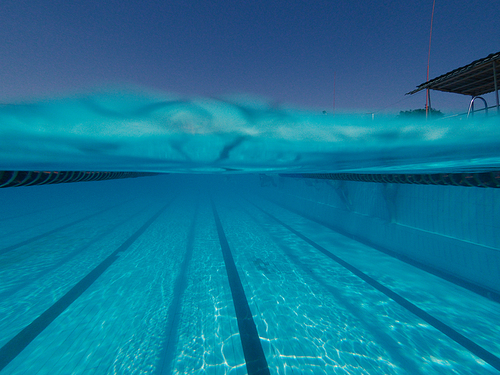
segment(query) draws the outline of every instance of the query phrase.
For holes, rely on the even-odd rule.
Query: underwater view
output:
[[[204,99],[163,99],[115,92],[0,106],[1,160],[2,243],[0,253],[0,374],[494,374],[500,372],[500,284],[500,199],[498,178],[500,129],[498,116],[433,120],[374,119],[360,115],[335,116],[266,106],[263,102]],[[79,172],[40,172],[80,170],[103,181],[64,183],[85,180]],[[113,175],[97,171],[120,171]]]
[[[48,1],[1,0],[0,11],[0,375],[500,375],[500,54],[498,46],[499,1],[472,2],[468,0],[344,1],[118,0]]]

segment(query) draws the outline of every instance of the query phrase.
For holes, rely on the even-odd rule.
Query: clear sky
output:
[[[425,81],[432,5],[432,0],[341,1],[337,0],[254,0],[248,1],[230,0],[111,0],[0,0],[0,98],[2,102],[71,92],[112,84],[130,84],[183,95],[205,95],[216,96],[245,93],[304,108],[332,110],[335,76],[336,110],[374,112],[421,108],[426,104],[424,92],[408,97],[403,95]],[[432,41],[430,74],[432,78],[500,50],[500,1],[436,0]],[[432,106],[445,111],[466,111],[469,98],[460,95],[435,93]]]

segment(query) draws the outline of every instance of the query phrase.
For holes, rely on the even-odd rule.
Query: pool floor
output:
[[[0,254],[0,374],[431,374],[498,374],[500,311],[499,304],[344,236],[254,194],[221,183],[207,186],[161,179],[151,188],[152,178],[134,180],[26,188],[0,190],[4,213],[0,219],[2,238]]]

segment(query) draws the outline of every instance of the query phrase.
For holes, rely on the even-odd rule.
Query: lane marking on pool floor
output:
[[[410,265],[468,290],[482,296],[487,298],[492,301],[500,304],[500,293],[494,291],[455,276],[451,274],[435,268],[383,247],[369,240],[350,233],[337,226],[330,224],[311,215],[301,212],[297,209],[290,207],[280,202],[276,202],[264,196],[259,196],[280,207],[301,217],[314,222],[322,226],[369,247]]]
[[[118,228],[146,210],[148,207],[143,207],[132,215],[114,224],[105,231],[97,236],[92,238],[81,247],[63,257],[58,261],[36,272],[31,272],[31,278],[26,278],[20,283],[15,285],[11,288],[0,292],[0,301],[10,297],[36,281],[45,275],[55,270],[66,263],[70,261],[75,257],[84,252],[93,245],[114,232]]]
[[[478,357],[496,369],[500,371],[500,358],[493,354],[444,323],[415,305],[400,295],[380,283],[360,270],[343,260],[296,230],[265,210],[252,203],[258,209],[278,223],[310,245],[328,257],[333,260],[370,285],[384,294],[395,302],[423,320]]]
[[[22,352],[38,335],[62,313],[79,297],[118,259],[121,253],[128,249],[146,230],[166,209],[173,201],[173,199],[165,205],[119,247],[75,285],[63,296],[31,323],[27,326],[3,346],[0,350],[0,371]]]
[[[265,356],[256,327],[234,260],[215,205],[212,199],[211,203],[224,261],[232,296],[242,345],[248,374],[251,375],[266,375],[270,373]]]
[[[46,232],[40,234],[28,239],[12,245],[6,247],[0,250],[0,255],[4,254],[10,251],[31,243],[37,240],[57,232],[79,223],[86,220],[105,212],[129,202],[134,199],[130,199],[120,203],[116,205],[111,206],[97,212],[95,212],[82,218],[78,219],[55,228]]]
[[[334,299],[337,305],[342,305],[342,308],[349,312],[356,320],[368,330],[388,353],[401,369],[405,370],[409,374],[416,375],[421,374],[418,364],[414,362],[413,358],[407,357],[407,349],[401,345],[398,341],[382,330],[379,325],[371,323],[369,320],[365,319],[365,313],[356,303],[343,296],[340,289],[327,284],[308,268],[302,260],[294,254],[291,248],[281,243],[281,239],[268,228],[252,214],[243,208],[242,209],[254,222],[262,230],[267,233],[277,246],[281,249],[291,262],[292,262],[298,267],[309,277],[324,288]]]
[[[192,258],[196,223],[198,217],[199,207],[199,200],[196,204],[194,215],[187,234],[186,245],[186,252],[183,260],[180,266],[180,270],[174,285],[173,292],[174,296],[167,312],[167,321],[165,331],[165,338],[161,352],[159,362],[155,372],[160,375],[171,374],[171,366],[174,359],[174,351],[177,337],[177,333],[181,316],[180,310],[183,296],[188,284],[187,275],[187,270]]]

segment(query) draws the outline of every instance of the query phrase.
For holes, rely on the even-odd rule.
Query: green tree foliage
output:
[[[415,118],[415,117],[419,118],[427,116],[426,115],[426,110],[424,109],[413,109],[415,110],[400,111],[398,117],[402,117],[405,118],[410,117]],[[439,110],[435,110],[437,109],[430,108],[429,111],[429,116],[435,118],[442,117],[444,114]]]

